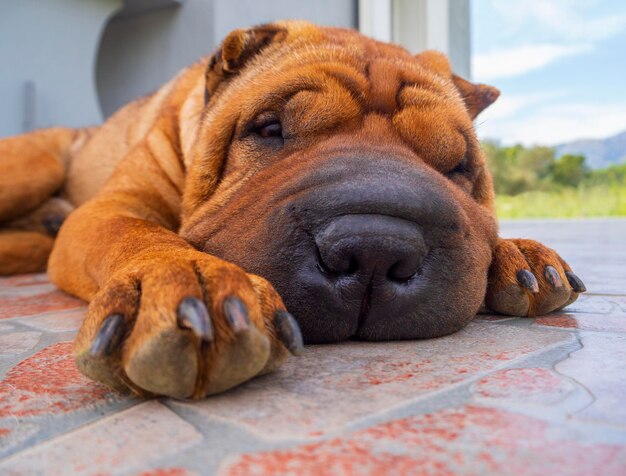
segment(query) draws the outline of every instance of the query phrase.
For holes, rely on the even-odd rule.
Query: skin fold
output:
[[[507,315],[532,316],[557,310],[574,301],[585,286],[556,252],[532,240],[498,238],[491,179],[472,121],[500,95],[495,87],[470,83],[452,73],[448,59],[432,50],[414,56],[400,47],[371,40],[351,30],[319,27],[305,22],[282,22],[231,32],[214,54],[187,68],[156,92],[127,105],[99,127],[90,129],[46,129],[0,141],[0,275],[47,270],[52,281],[62,289],[91,303],[75,343],[76,362],[83,373],[116,389],[181,398],[203,398],[275,369],[292,353],[298,354],[304,343],[321,343],[352,339],[377,340],[430,338],[458,331],[483,307]]]

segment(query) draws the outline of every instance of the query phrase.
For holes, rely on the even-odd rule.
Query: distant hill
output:
[[[621,163],[626,162],[626,130],[620,133],[606,139],[590,140],[579,140],[555,146],[555,153],[557,158],[565,154],[569,154],[584,155],[588,166],[593,169],[598,169]]]

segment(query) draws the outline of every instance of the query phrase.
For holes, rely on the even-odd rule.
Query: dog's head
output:
[[[306,342],[329,342],[353,337],[372,340],[435,337],[458,330],[475,315],[485,294],[488,269],[497,232],[492,207],[492,183],[471,121],[499,96],[496,88],[472,84],[452,74],[448,60],[439,53],[427,52],[414,56],[398,46],[376,42],[353,31],[319,27],[303,22],[284,22],[231,33],[211,59],[206,72],[206,105],[191,152],[183,206],[182,236],[199,249],[221,257],[271,281],[301,326]]]

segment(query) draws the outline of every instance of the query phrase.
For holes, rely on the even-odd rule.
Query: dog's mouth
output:
[[[358,327],[361,328],[365,322],[367,318],[368,314],[370,310],[372,293],[372,283],[371,279],[366,288],[362,299],[358,317]]]

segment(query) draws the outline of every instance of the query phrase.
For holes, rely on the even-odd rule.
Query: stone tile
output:
[[[607,296],[588,294],[582,294],[576,301],[566,308],[567,313],[588,313],[596,315],[601,314],[605,315],[610,314],[616,316],[622,317],[626,319],[626,296]]]
[[[10,298],[25,297],[48,293],[57,290],[57,289],[53,284],[49,283],[44,283],[40,284],[26,286],[14,287],[6,287],[0,286],[0,300],[4,300],[6,298]]]
[[[105,415],[136,404],[138,400],[112,391],[84,377],[77,369],[71,351],[73,345],[69,342],[60,342],[46,347],[8,369],[0,383],[0,458],[88,423]]]
[[[544,326],[595,331],[626,333],[626,318],[612,315],[575,314],[565,313],[558,313],[540,317],[534,320],[534,324]]]
[[[7,277],[0,277],[0,287],[18,287],[45,284],[49,283],[49,279],[45,273],[37,273],[35,274],[28,274],[18,275]]]
[[[149,401],[100,420],[100,421],[16,454],[0,462],[0,474],[28,475],[41,473],[66,476],[81,475],[108,474],[133,471],[139,471],[155,462],[176,454],[202,441],[202,435],[190,424],[181,419],[174,413],[156,401]],[[156,474],[172,474],[170,473],[152,473]]]
[[[15,332],[8,334],[4,334],[0,335],[0,357],[18,354],[25,352],[34,348],[40,340],[41,334],[40,332],[30,331],[24,332]]]
[[[508,320],[517,319],[517,318],[509,316],[496,314],[478,314],[475,318],[475,320],[490,321],[495,322]]]
[[[571,354],[569,358],[557,364],[555,368],[558,372],[573,379],[589,391],[593,399],[591,404],[575,414],[572,418],[597,422],[609,425],[617,425],[626,428],[626,408],[624,404],[626,400],[626,336],[616,334],[612,335],[596,333],[582,333],[581,338],[582,348]]]
[[[626,259],[623,244],[626,220],[618,221],[504,223],[503,233],[537,239],[558,250],[587,284],[589,290],[603,295],[586,294],[562,313],[524,321],[506,316],[481,316],[458,335],[427,341],[384,343],[351,343],[307,348],[304,357],[291,360],[275,374],[260,378],[231,392],[196,403],[170,402],[166,404],[188,419],[188,423],[154,400],[115,414],[139,401],[115,394],[80,375],[74,365],[69,341],[50,345],[10,368],[16,360],[45,344],[68,337],[81,323],[86,304],[57,291],[44,274],[0,278],[0,319],[26,318],[0,321],[0,368],[9,369],[0,383],[0,474],[118,474],[152,476],[177,476],[208,473],[226,454],[237,455],[222,465],[223,473],[336,474],[624,474],[626,441],[625,385]],[[550,369],[556,354],[562,359],[580,333],[583,347]],[[564,332],[556,327],[573,329],[578,332]]]
[[[572,383],[549,369],[541,368],[515,368],[499,370],[481,379],[472,385],[471,390],[475,397],[485,400],[501,400],[519,402],[527,404],[554,405],[561,401],[574,391],[575,387]]]
[[[616,296],[604,296],[589,295],[582,296],[574,303],[566,308],[564,311],[540,317],[535,319],[534,323],[539,325],[575,329],[622,333],[626,333],[626,297]]]
[[[601,474],[605,476],[623,475],[626,467],[626,447],[623,442],[615,444],[586,441],[584,434],[555,425],[550,422],[503,410],[476,405],[468,405],[463,407],[446,409],[433,413],[413,416],[381,424],[324,441],[265,452],[244,454],[225,464],[220,471],[221,475],[273,474],[301,476],[349,474],[372,475],[386,474],[403,475],[490,475],[513,474],[543,476],[547,474],[572,475]]]
[[[152,470],[144,471],[135,474],[138,476],[193,476],[199,473],[189,471],[184,468],[174,467],[172,468],[163,468]]]
[[[19,296],[24,297],[47,293],[58,289],[50,282],[45,274],[28,274],[9,277],[0,277],[0,300],[6,297],[15,297]]]
[[[23,321],[27,326],[49,332],[61,332],[76,331],[79,329],[86,314],[87,307],[82,307],[68,311],[51,312],[40,316],[30,317]]]
[[[7,454],[24,442],[35,435],[40,430],[39,426],[33,423],[24,423],[16,424],[10,421],[4,423],[0,418],[0,449],[1,447],[0,455]]]
[[[58,311],[79,308],[85,306],[85,302],[79,299],[70,296],[60,291],[50,291],[39,294],[23,296],[21,295],[10,295],[0,296],[0,319],[31,316],[53,311]]]
[[[377,343],[349,343],[338,345],[308,347],[302,357],[291,359],[276,373],[254,380],[235,390],[194,404],[172,403],[185,406],[187,410],[201,414],[210,421],[216,418],[243,425],[265,438],[314,437],[340,430],[352,423],[466,381],[502,367],[519,358],[553,345],[572,341],[573,337],[566,333],[539,328],[504,326],[487,322],[471,323],[464,331],[443,338],[409,342]]]
[[[0,418],[18,418],[42,415],[48,416],[62,414],[81,409],[92,407],[109,399],[118,399],[117,394],[83,376],[76,367],[72,353],[72,342],[62,342],[46,347],[9,370],[0,384]]]

